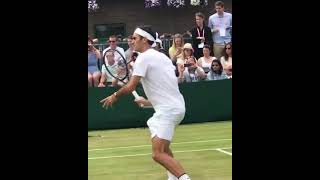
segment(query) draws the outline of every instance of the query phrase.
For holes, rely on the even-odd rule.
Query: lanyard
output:
[[[197,27],[198,37],[201,37],[200,35],[199,27],[198,29]],[[203,36],[201,36],[204,37],[204,27],[203,29],[203,33],[202,31]]]

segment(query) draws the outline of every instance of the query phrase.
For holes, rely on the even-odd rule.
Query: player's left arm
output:
[[[116,92],[116,98],[118,98],[122,96],[130,93],[135,90],[136,86],[138,85],[141,78],[141,76],[139,76],[133,75],[127,84],[125,85]]]

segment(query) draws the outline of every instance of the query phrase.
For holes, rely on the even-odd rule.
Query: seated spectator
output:
[[[127,42],[129,48],[125,51],[125,57],[127,61],[129,61],[131,57],[132,53],[134,49],[134,45],[132,39],[132,35],[130,35],[129,37],[128,35]]]
[[[112,51],[108,51],[106,55],[107,61],[107,63],[103,65],[102,66],[102,73],[99,85],[98,87],[105,87],[106,85],[108,86],[112,86],[114,79],[107,70],[106,67],[107,66],[110,71],[114,74],[118,71],[118,66],[115,60],[115,57],[113,52]]]
[[[92,86],[96,87],[98,86],[101,75],[101,73],[98,66],[98,62],[101,57],[100,51],[94,47],[93,41],[89,36],[88,39],[88,87],[92,87]]]
[[[223,67],[224,70],[227,66],[233,65],[232,64],[232,43],[230,42],[226,44],[224,48],[222,53],[222,57],[220,59],[221,63]]]
[[[133,66],[136,59],[138,55],[138,52],[134,51],[133,52],[130,58],[130,61],[128,61],[128,68],[129,72],[129,76],[130,78],[133,71]]]
[[[219,80],[226,79],[228,78],[224,71],[223,70],[221,63],[219,60],[213,60],[212,63],[211,68],[208,74],[207,75],[207,80]]]
[[[169,57],[169,55],[163,47],[162,45],[162,41],[160,39],[156,39],[156,41],[154,45],[152,47],[156,50],[164,54],[168,57]]]
[[[117,64],[117,73],[118,77],[125,77],[127,71],[126,69],[126,65],[127,64],[123,63],[123,61],[119,61]],[[123,80],[123,82],[116,80],[118,79],[113,78],[112,83],[112,85],[113,87],[118,86],[122,87],[123,86],[128,82],[128,79],[127,78]]]
[[[113,35],[109,37],[109,41],[108,41],[110,45],[110,46],[103,50],[103,55],[104,55],[106,51],[110,49],[119,51],[124,58],[125,56],[125,54],[124,49],[118,46],[117,45],[118,41],[116,36],[114,35]],[[115,59],[116,63],[119,59],[121,59],[120,55],[117,52],[115,55]]]
[[[198,82],[200,80],[204,80],[206,77],[206,75],[204,71],[201,67],[197,65],[197,62],[195,57],[192,56],[188,58],[186,64],[184,65],[185,67],[183,74],[184,80],[186,82]]]
[[[184,44],[184,40],[181,34],[175,34],[172,41],[172,45],[169,49],[169,56],[170,58],[173,62],[175,64],[177,60],[177,58],[182,52],[182,51]]]
[[[198,66],[202,67],[204,70],[206,74],[210,71],[211,65],[213,60],[218,59],[215,57],[210,56],[210,53],[211,49],[209,45],[204,45],[203,50],[203,54],[204,56],[198,59]]]
[[[228,79],[232,79],[232,65],[230,65],[228,66],[224,69],[226,74],[228,78]]]
[[[187,44],[184,44],[182,52],[177,59],[177,63],[175,64],[177,64],[176,68],[177,66],[178,76],[179,82],[182,82],[183,81],[183,77],[184,65],[189,57],[193,56],[193,52],[194,52],[191,44],[189,43],[185,43]]]

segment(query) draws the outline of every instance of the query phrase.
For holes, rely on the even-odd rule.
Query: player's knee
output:
[[[157,162],[159,162],[161,154],[158,152],[152,154],[152,159]]]

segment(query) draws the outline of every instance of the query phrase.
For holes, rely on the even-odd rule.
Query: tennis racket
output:
[[[122,86],[128,83],[130,71],[129,70],[128,65],[131,61],[127,62],[124,56],[117,50],[109,49],[104,53],[103,57],[102,72],[106,71],[107,76],[110,77],[114,78],[119,85]],[[135,89],[132,93],[132,94],[137,101],[142,96],[139,96]],[[142,104],[139,106],[142,108],[154,108],[151,106],[145,106]],[[118,81],[120,81],[120,85],[119,83]]]

